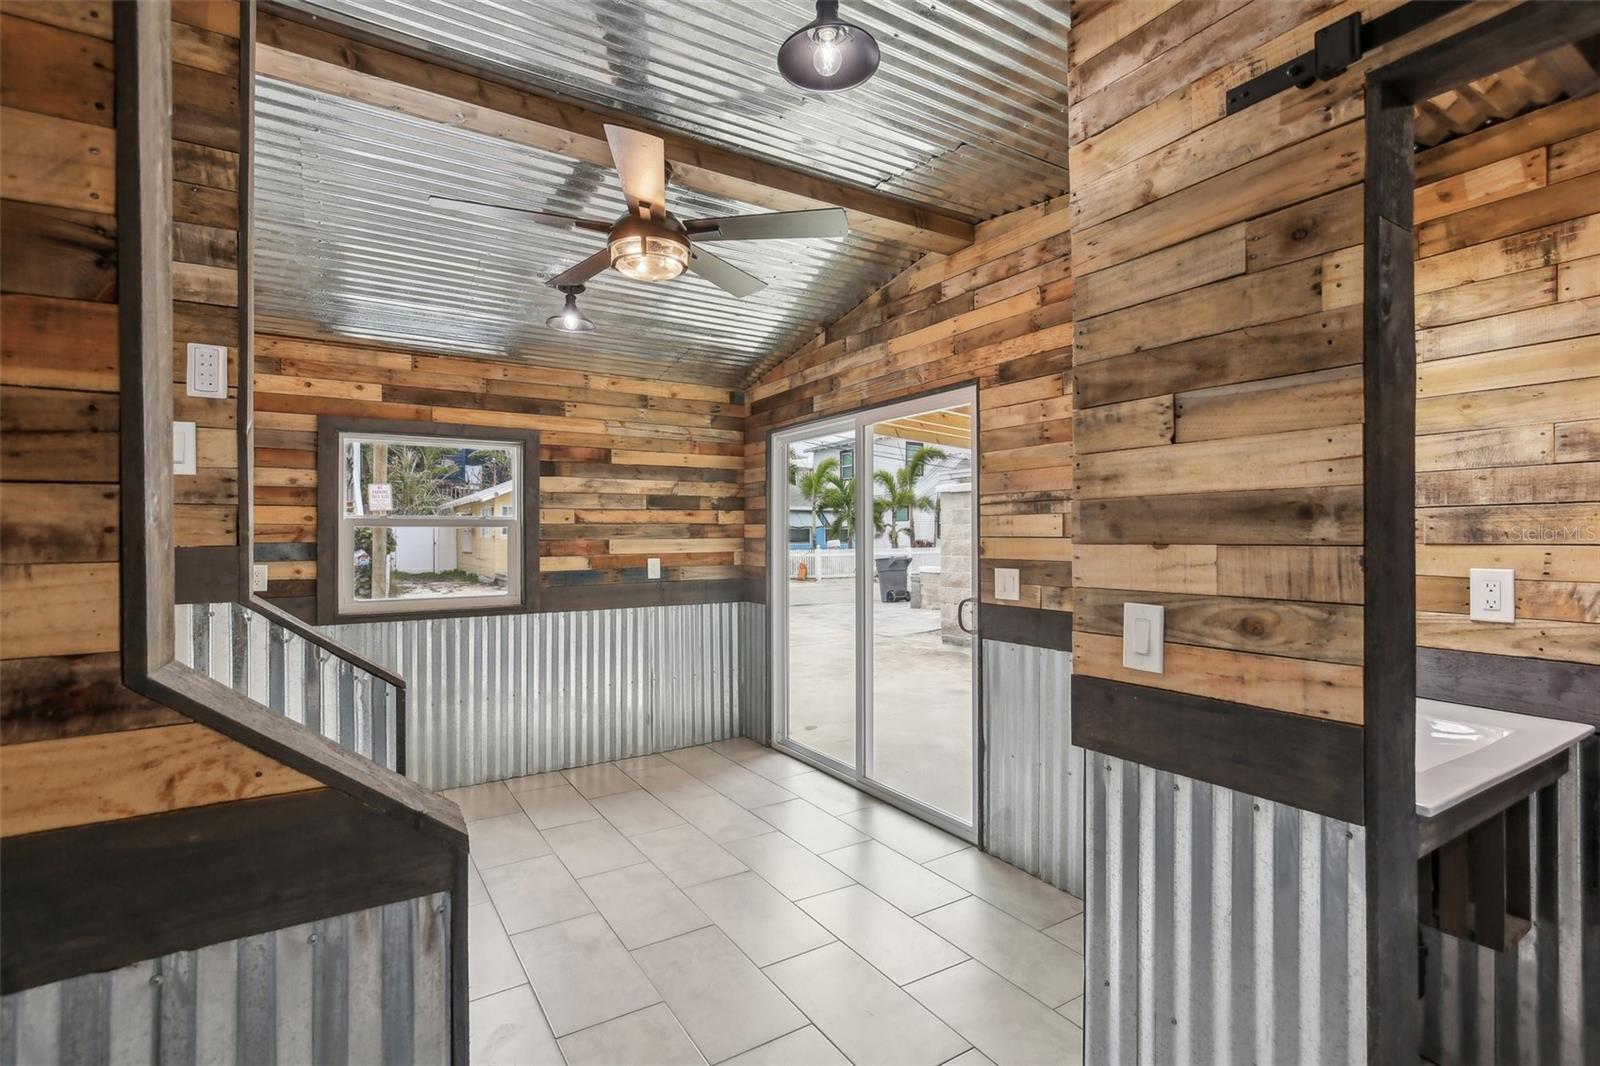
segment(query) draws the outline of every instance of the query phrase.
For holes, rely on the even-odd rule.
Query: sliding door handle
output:
[[[973,604],[977,602],[972,596],[959,601],[957,613],[957,622],[959,627],[965,632],[971,635],[976,635],[976,629],[967,625],[964,620],[964,612],[968,604]],[[976,612],[974,612],[974,619],[976,619]]]

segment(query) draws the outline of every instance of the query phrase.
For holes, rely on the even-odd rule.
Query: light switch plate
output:
[[[1020,599],[1020,571],[1015,568],[996,568],[994,572],[994,595],[997,600],[1016,601]]]
[[[1507,623],[1515,621],[1515,604],[1514,569],[1471,568],[1469,573],[1470,607],[1471,620]]]
[[[226,346],[192,343],[187,344],[187,363],[186,386],[187,394],[196,397],[226,399],[228,392],[228,350]]]
[[[647,565],[647,576],[651,579],[659,579],[661,576],[661,563],[659,558],[648,558]]]
[[[1159,674],[1164,671],[1164,606],[1127,602],[1124,605],[1123,663],[1126,668]]]
[[[251,592],[267,592],[269,581],[267,564],[252,564],[251,571]]]
[[[196,475],[196,454],[197,442],[195,422],[176,421],[172,423],[173,431],[172,451],[173,457],[173,470],[175,474],[188,475]]]

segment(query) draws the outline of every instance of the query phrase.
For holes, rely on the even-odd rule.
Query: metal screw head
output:
[[[160,973],[153,974],[150,979],[150,984],[158,986],[161,984],[163,979]]]
[[[318,941],[318,934],[314,933],[308,934],[307,942],[313,944]]]

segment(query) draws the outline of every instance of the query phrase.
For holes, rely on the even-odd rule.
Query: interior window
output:
[[[525,604],[525,537],[518,503],[524,499],[524,441],[347,431],[338,433],[339,478],[337,504],[337,599],[339,614],[372,615],[518,607]]]

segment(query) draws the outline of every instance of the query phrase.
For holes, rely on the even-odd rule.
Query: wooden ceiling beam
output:
[[[557,100],[437,62],[263,11],[259,17],[256,68],[260,74],[307,88],[608,167],[612,164],[602,126],[611,121],[663,136],[671,181],[703,193],[727,197],[772,211],[836,206],[846,210],[853,231],[929,252],[952,253],[973,243],[972,223],[868,189],[837,182],[698,142],[628,115]]]

